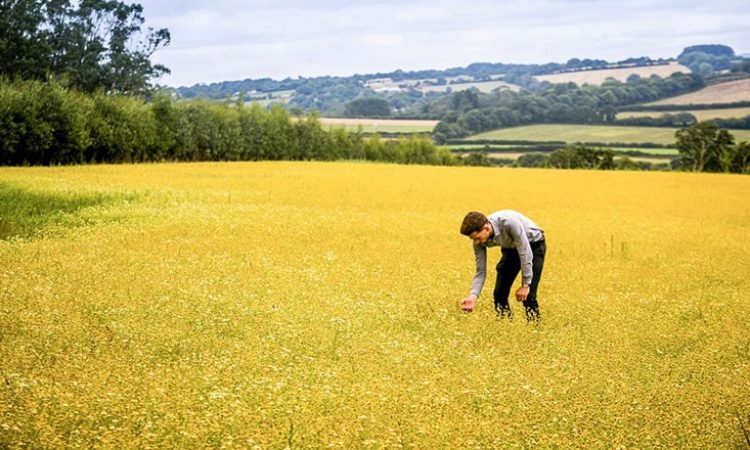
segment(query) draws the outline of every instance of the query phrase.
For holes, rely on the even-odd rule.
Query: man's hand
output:
[[[521,286],[516,292],[515,296],[516,296],[517,301],[522,302],[526,300],[529,294],[530,288],[529,286]]]
[[[476,300],[477,300],[477,296],[473,294],[465,298],[460,301],[460,305],[464,312],[472,312],[475,306]]]

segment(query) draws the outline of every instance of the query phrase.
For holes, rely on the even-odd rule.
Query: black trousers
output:
[[[510,290],[520,270],[521,263],[519,255],[516,249],[503,249],[501,250],[502,256],[497,266],[497,277],[493,296],[496,309],[500,310],[509,308],[509,298]],[[525,309],[538,311],[537,292],[542,273],[546,251],[546,241],[544,240],[530,244],[533,256],[532,265],[533,276],[527,300],[523,302]]]

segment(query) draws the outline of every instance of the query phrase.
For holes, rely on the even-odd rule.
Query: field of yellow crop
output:
[[[746,448],[750,429],[750,238],[749,177],[709,174],[572,171],[408,166],[358,163],[267,163],[171,164],[0,169],[0,448],[484,449],[489,448]],[[526,325],[518,307],[515,321],[497,320],[492,307],[493,267],[475,313],[459,313],[458,302],[469,290],[474,265],[470,241],[457,232],[467,210],[492,211],[503,208],[521,209],[547,230],[548,254],[540,291],[541,326]],[[494,265],[499,252],[488,251]]]

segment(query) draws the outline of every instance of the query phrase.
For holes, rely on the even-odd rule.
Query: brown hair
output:
[[[481,212],[471,211],[464,217],[460,231],[462,235],[469,236],[474,232],[482,231],[481,230],[488,221],[487,217]]]

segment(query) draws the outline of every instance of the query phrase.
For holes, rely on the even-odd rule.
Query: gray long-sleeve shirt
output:
[[[476,273],[473,279],[471,293],[477,296],[481,293],[486,277],[487,247],[499,246],[503,248],[515,248],[518,252],[521,264],[522,281],[523,285],[529,285],[533,279],[532,264],[532,253],[530,244],[544,239],[543,230],[526,216],[514,210],[501,210],[487,216],[494,235],[483,245],[476,245],[472,243],[476,262]]]

